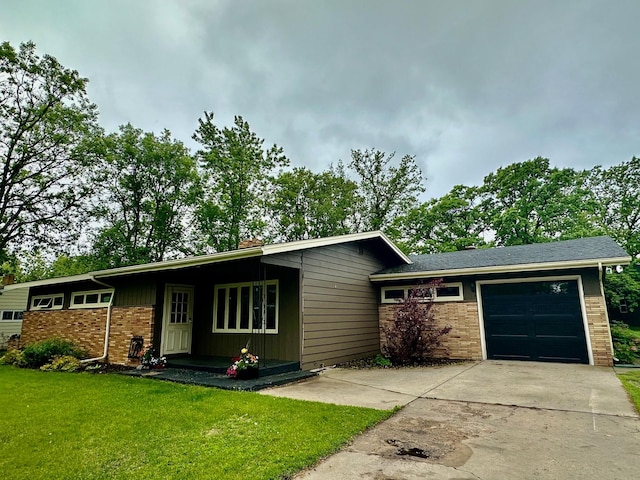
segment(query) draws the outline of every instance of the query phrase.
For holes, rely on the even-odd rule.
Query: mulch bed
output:
[[[438,358],[426,359],[423,362],[405,365],[381,366],[376,361],[376,357],[368,357],[370,358],[358,359],[338,364],[335,366],[340,368],[363,369],[397,369],[402,368],[423,367],[444,366],[465,363],[467,360],[462,360]]]

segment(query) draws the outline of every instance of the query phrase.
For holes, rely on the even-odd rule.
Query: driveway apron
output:
[[[266,394],[300,399],[387,409],[397,405],[403,407],[396,415],[357,438],[341,451],[295,477],[301,479],[424,479],[567,479],[574,478],[603,480],[637,478],[640,462],[640,420],[612,368],[576,365],[527,362],[485,361],[441,367],[377,370],[331,369],[311,380],[261,392]]]

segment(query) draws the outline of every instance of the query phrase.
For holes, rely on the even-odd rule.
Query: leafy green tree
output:
[[[484,225],[479,207],[479,189],[475,187],[469,187],[458,185],[441,198],[433,199],[409,211],[406,215],[398,216],[389,232],[391,236],[405,252],[413,254],[421,254],[462,250],[468,247],[482,247],[488,245],[484,238]]]
[[[350,233],[356,230],[356,215],[359,203],[356,183],[348,179],[339,166],[317,174],[306,168],[296,168],[292,171],[282,172],[274,181],[274,189],[271,195],[269,208],[274,229],[273,237],[279,240],[290,241],[325,237]]]
[[[621,304],[625,304],[630,312],[634,312],[640,305],[640,259],[634,257],[631,264],[625,267],[621,273],[609,273],[604,276],[604,280],[605,294],[607,302],[614,313]],[[614,314],[612,319],[616,319]]]
[[[196,199],[199,182],[195,161],[182,143],[172,138],[168,129],[158,136],[127,125],[120,127],[119,133],[112,134],[105,138],[102,167],[95,177],[95,182],[102,187],[95,210],[95,217],[101,219],[103,223],[97,235],[93,246],[95,255],[103,266],[113,267],[159,261],[188,252],[188,247],[185,243],[190,214]]]
[[[206,189],[197,211],[198,227],[204,242],[204,250],[222,251],[236,249],[243,238],[255,237],[263,233],[265,226],[266,199],[275,169],[287,166],[289,162],[281,148],[276,145],[267,150],[262,149],[264,141],[251,131],[249,124],[240,116],[236,116],[232,127],[219,128],[213,123],[214,113],[205,112],[193,137],[203,148],[196,153],[199,163],[205,174]]]
[[[392,163],[395,153],[388,154],[371,148],[371,150],[352,150],[349,167],[358,177],[359,193],[363,200],[362,215],[362,229],[367,230],[379,230],[387,228],[396,216],[405,214],[406,211],[415,206],[418,197],[424,190],[422,173],[415,161],[415,156],[404,155],[397,166]]]
[[[593,223],[594,205],[585,186],[585,181],[588,173],[567,168],[561,169],[549,166],[549,159],[538,157],[534,159],[503,167],[485,177],[482,189],[483,200],[481,208],[486,224],[486,229],[494,231],[496,244],[504,246],[545,242],[557,239],[577,238],[594,232]]]
[[[22,43],[17,51],[7,42],[0,44],[0,158],[2,171],[0,177],[0,256],[0,260],[7,259],[9,252],[44,246],[59,248],[76,238],[83,223],[83,202],[91,186],[86,180],[87,169],[93,165],[95,158],[87,148],[85,140],[98,134],[97,109],[87,98],[86,89],[88,80],[79,76],[77,71],[65,68],[52,56],[46,55],[38,57],[34,42]]]
[[[597,202],[597,214],[594,218],[596,225],[621,244],[630,255],[637,255],[640,251],[640,158],[633,157],[630,161],[604,169],[596,166],[591,172],[589,186],[594,195]]]

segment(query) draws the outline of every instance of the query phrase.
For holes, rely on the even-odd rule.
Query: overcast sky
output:
[[[231,125],[234,115],[241,115],[267,144],[280,144],[294,166],[306,166],[317,172],[340,159],[348,162],[351,148],[366,148],[415,155],[427,178],[425,199],[444,195],[454,184],[479,185],[485,175],[502,166],[543,155],[560,167],[588,168],[621,163],[640,153],[640,0],[428,1],[172,0],[2,0],[0,11],[0,40],[14,44],[34,40],[39,54],[49,53],[90,80],[88,97],[99,106],[101,125],[109,132],[126,123],[158,133],[165,127],[192,148],[197,147],[190,138],[204,110],[215,112],[218,126]]]

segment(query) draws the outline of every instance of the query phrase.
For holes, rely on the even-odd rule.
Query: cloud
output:
[[[268,144],[281,144],[293,163],[319,170],[340,159],[348,161],[351,148],[374,148],[414,155],[428,176],[427,196],[441,196],[455,184],[480,184],[484,176],[502,165],[546,155],[556,165],[580,168],[618,163],[638,154],[640,106],[636,26],[640,5],[633,0],[610,2],[586,0],[512,2],[507,0],[475,2],[405,1],[216,1],[28,1],[5,1],[0,28],[14,44],[32,38],[40,49],[90,78],[90,97],[100,107],[102,125],[111,130],[128,121],[149,131],[167,128],[193,148],[190,138],[203,111],[214,111],[220,124],[231,124],[234,115],[242,115]]]

